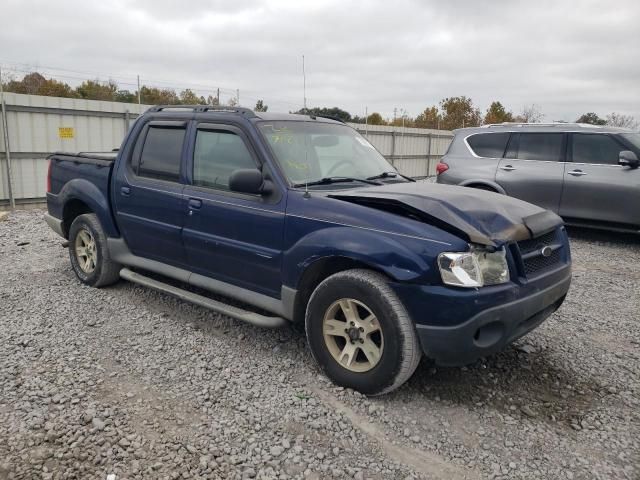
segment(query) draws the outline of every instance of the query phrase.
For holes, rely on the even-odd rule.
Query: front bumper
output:
[[[410,311],[411,316],[416,320],[416,328],[424,353],[438,364],[444,366],[458,366],[470,364],[478,359],[498,352],[517,339],[534,329],[560,307],[569,289],[571,281],[571,271],[569,265],[552,276],[553,281],[537,288],[506,287],[483,293],[478,291],[476,298],[468,291],[452,300],[457,306],[449,305],[447,310],[453,321],[454,313],[474,312],[461,322],[452,321],[453,325],[449,324],[428,322],[429,316],[429,308],[422,309],[422,315],[416,311]],[[428,323],[419,322],[426,318]],[[438,306],[431,304],[432,309]]]

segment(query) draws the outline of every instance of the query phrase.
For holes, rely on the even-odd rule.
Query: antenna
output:
[[[306,56],[302,55],[302,63],[303,83],[303,102],[305,114],[307,112],[307,108],[306,89],[306,83],[305,62],[305,57]]]

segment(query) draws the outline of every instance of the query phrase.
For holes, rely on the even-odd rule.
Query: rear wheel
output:
[[[98,287],[109,285],[118,281],[121,265],[111,260],[107,247],[106,235],[96,215],[92,214],[84,214],[77,217],[71,225],[69,232],[69,254],[72,267],[77,277],[84,283],[91,286]]]
[[[421,358],[421,352],[414,326],[402,304],[388,284],[386,278],[378,273],[366,270],[349,270],[332,275],[321,283],[312,294],[307,308],[306,321],[307,338],[314,358],[332,381],[341,386],[352,388],[366,394],[374,395],[386,393],[399,387],[413,374]]]

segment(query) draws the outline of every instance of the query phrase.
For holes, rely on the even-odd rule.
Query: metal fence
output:
[[[351,124],[355,129],[367,138],[394,166],[402,174],[416,178],[430,177],[436,174],[435,168],[439,160],[445,153],[453,137],[453,133],[449,131],[413,128],[382,126],[366,126],[362,124]]]
[[[41,202],[45,197],[47,167],[46,156],[55,151],[109,151],[120,146],[122,140],[132,121],[150,106],[135,104],[5,93],[0,112],[0,205]],[[415,177],[424,177],[434,175],[436,162],[444,153],[452,138],[451,132],[434,130],[381,126],[367,126],[360,124],[351,124],[362,134],[403,174]]]

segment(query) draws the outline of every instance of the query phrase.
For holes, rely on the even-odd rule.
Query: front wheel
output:
[[[73,221],[69,230],[69,254],[72,267],[76,275],[84,284],[96,287],[100,287],[112,284],[118,281],[121,266],[111,259],[108,252],[106,235],[96,214],[84,214],[79,216]]]
[[[387,393],[399,387],[411,377],[421,359],[421,352],[414,326],[403,305],[381,274],[367,270],[348,270],[333,275],[322,281],[310,297],[305,318],[307,337],[312,354],[322,369],[334,383],[371,395]]]

